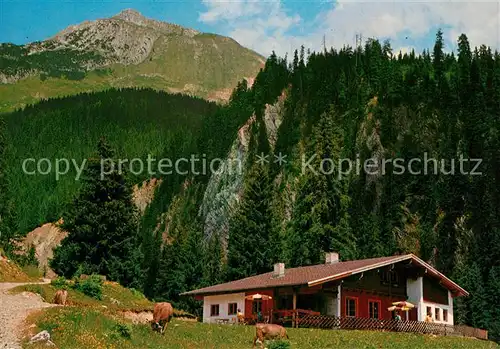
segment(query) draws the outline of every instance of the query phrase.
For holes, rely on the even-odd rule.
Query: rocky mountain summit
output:
[[[143,62],[152,52],[155,41],[163,35],[182,36],[192,38],[200,32],[177,25],[149,19],[133,9],[127,9],[110,18],[93,21],[86,21],[80,24],[71,26],[62,31],[47,41],[30,45],[30,53],[46,49],[68,48],[79,50],[91,50],[102,54],[106,59],[104,65],[112,63],[135,64]]]
[[[130,87],[152,88],[176,93],[180,92],[214,100],[227,100],[239,80],[254,78],[265,61],[263,57],[255,52],[243,47],[234,40],[220,35],[204,33],[178,25],[147,18],[133,9],[126,9],[114,16],[69,26],[49,39],[24,45],[0,44],[0,111],[22,106],[40,99],[45,98],[117,87],[121,88]],[[20,89],[8,86],[22,82],[27,79],[32,79]],[[75,81],[70,85],[57,83],[61,79]]]

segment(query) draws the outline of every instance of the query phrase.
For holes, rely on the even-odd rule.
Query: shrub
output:
[[[102,300],[102,296],[103,282],[101,278],[97,275],[91,275],[86,279],[82,280],[78,278],[75,282],[74,288],[78,291],[90,297],[94,298],[98,300]]]
[[[120,336],[124,338],[129,339],[131,338],[131,334],[132,330],[131,326],[127,324],[117,323],[115,326],[115,330]]]
[[[52,280],[51,283],[51,285],[57,289],[62,289],[66,290],[68,288],[68,284],[67,280],[63,277],[57,277],[57,278]]]
[[[268,344],[267,347],[269,349],[290,349],[291,347],[290,343],[288,341],[278,340],[277,341],[273,341]]]
[[[21,269],[26,275],[32,279],[38,279],[42,277],[42,273],[40,270],[37,265],[28,264],[21,267]]]
[[[145,298],[143,294],[144,293],[142,293],[134,288],[130,288],[129,290],[131,291],[132,295],[136,298],[141,299]]]
[[[13,254],[11,257],[16,263],[23,267],[26,266],[33,266],[37,268],[38,268],[38,261],[36,257],[36,250],[34,246],[35,245],[31,245],[27,252],[23,252],[18,254]]]

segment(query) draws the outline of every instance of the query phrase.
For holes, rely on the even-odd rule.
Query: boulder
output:
[[[46,330],[39,332],[39,333],[31,338],[29,343],[31,344],[36,343],[41,343],[46,342],[44,343],[48,346],[55,346],[55,345],[50,339],[50,333],[47,331]]]

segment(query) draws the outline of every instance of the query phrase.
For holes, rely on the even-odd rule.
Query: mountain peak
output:
[[[114,18],[122,19],[123,20],[138,24],[141,24],[148,19],[146,17],[141,14],[141,13],[134,9],[128,8],[130,9],[125,9],[121,11],[121,12],[114,16]]]

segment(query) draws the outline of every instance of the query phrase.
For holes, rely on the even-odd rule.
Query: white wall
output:
[[[423,278],[419,276],[416,280],[409,278],[407,280],[407,289],[408,301],[418,307],[417,314],[417,321],[423,321],[426,315],[425,312],[425,306],[422,311],[423,291]]]
[[[209,296],[204,296],[203,311],[203,322],[208,323],[215,323],[217,319],[229,319],[230,322],[237,322],[237,314],[228,316],[229,307],[229,303],[237,303],[237,309],[240,309],[243,314],[245,313],[245,293],[232,293],[234,294],[229,294]],[[219,304],[219,316],[210,317],[211,305],[214,304]]]
[[[341,289],[342,289],[341,285],[338,285],[337,300],[337,304],[336,315],[337,317],[341,317]]]
[[[424,320],[427,313],[427,307],[430,307],[432,312],[432,317],[435,323],[439,323],[452,325],[454,324],[453,311],[453,299],[451,295],[451,292],[448,291],[448,305],[434,303],[426,302],[422,302],[422,312],[424,316]],[[445,309],[448,311],[448,315],[447,322],[443,321],[443,309]],[[437,308],[441,309],[440,310],[440,319],[439,321],[435,319],[436,309]]]
[[[450,292],[448,290],[448,305],[425,302],[423,299],[423,279],[424,278],[420,277],[415,280],[411,279],[407,279],[407,289],[408,301],[414,304],[418,307],[417,316],[417,321],[425,321],[427,314],[427,307],[430,307],[432,312],[432,317],[435,323],[440,323],[454,325],[453,314],[453,299]],[[440,321],[435,320],[435,316],[436,308],[440,308]],[[443,309],[446,309],[448,312],[448,317],[447,322],[443,321]]]

